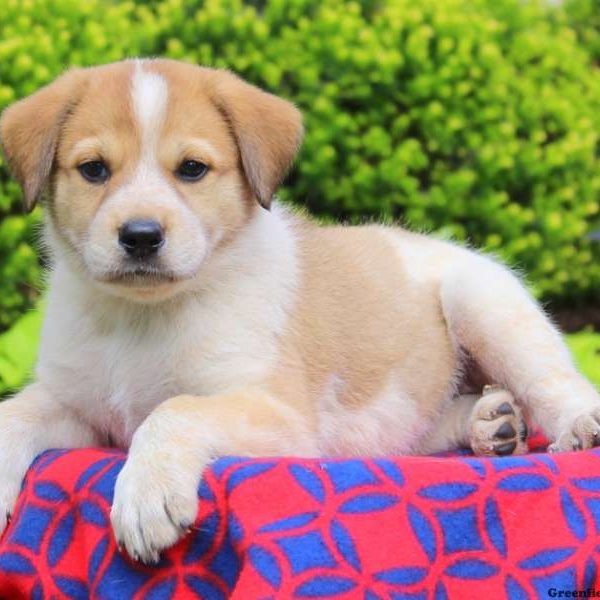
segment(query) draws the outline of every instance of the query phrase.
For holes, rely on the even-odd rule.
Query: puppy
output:
[[[552,451],[588,448],[600,441],[600,398],[595,388],[578,373],[560,336],[514,275],[495,261],[464,248],[388,226],[322,227],[272,202],[272,195],[294,157],[302,137],[301,115],[292,104],[251,86],[230,73],[164,60],[133,60],[94,68],[73,70],[5,111],[0,122],[1,138],[10,167],[22,187],[27,208],[46,195],[45,238],[54,258],[35,382],[0,407],[0,529],[13,509],[23,477],[34,456],[47,449],[109,444],[129,449],[129,457],[117,480],[111,516],[116,539],[135,560],[156,561],[161,550],[175,543],[196,518],[198,485],[204,469],[217,455],[367,455],[425,453],[470,444],[477,454],[508,454],[526,451],[522,407],[553,440]],[[501,384],[481,395],[482,384]]]

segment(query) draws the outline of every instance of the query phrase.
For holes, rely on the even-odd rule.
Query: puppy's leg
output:
[[[465,394],[453,398],[442,411],[434,428],[419,451],[423,454],[429,454],[469,447],[470,443],[470,431],[469,422],[476,403],[480,396],[473,394]]]
[[[462,347],[469,351],[493,381],[505,386],[528,410],[534,419],[554,442],[550,450],[564,450],[588,448],[600,442],[600,396],[595,388],[575,369],[569,352],[560,335],[514,275],[507,269],[485,257],[465,254],[462,259],[444,274],[441,286],[442,307],[450,331]]]
[[[55,402],[41,384],[37,383],[29,386],[12,398],[0,403],[0,533],[4,530],[17,499],[23,478],[31,463],[38,454],[52,448],[62,448],[81,447],[89,445],[97,445],[99,441],[92,429],[80,421],[66,408]]]
[[[197,490],[203,471],[212,460],[221,455],[264,456],[291,453],[298,455],[314,455],[315,451],[310,442],[312,437],[301,425],[301,418],[295,411],[258,389],[250,388],[238,393],[215,397],[179,396],[166,401],[151,413],[134,434],[128,459],[117,480],[111,518],[114,532],[119,546],[124,546],[131,557],[146,562],[158,562],[160,551],[174,544],[194,522],[197,512]]]

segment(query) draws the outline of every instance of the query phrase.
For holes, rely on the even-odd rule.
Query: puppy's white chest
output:
[[[294,241],[286,223],[275,212],[260,212],[233,246],[208,262],[191,291],[178,295],[173,301],[150,305],[133,304],[101,293],[65,263],[59,263],[52,274],[36,376],[60,402],[70,405],[92,425],[111,435],[119,445],[128,445],[134,431],[158,404],[176,395],[187,394],[203,397],[216,396],[262,380],[272,366],[277,354],[278,342],[295,299],[297,272]]]
[[[205,397],[220,394],[263,377],[271,362],[275,338],[269,327],[261,327],[248,313],[251,303],[217,303],[209,296],[162,311],[154,311],[150,317],[143,311],[124,314],[106,312],[99,326],[97,318],[82,311],[58,310],[51,296],[38,367],[38,378],[49,386],[55,395],[72,406],[100,431],[109,435],[117,445],[127,447],[136,429],[158,404],[176,395],[189,394]]]

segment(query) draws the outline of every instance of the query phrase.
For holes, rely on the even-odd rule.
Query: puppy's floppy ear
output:
[[[226,71],[216,72],[213,100],[229,124],[238,146],[245,175],[255,196],[263,207],[269,208],[273,194],[287,172],[299,148],[303,134],[302,117],[300,111],[291,103],[245,82],[233,74]]]
[[[26,211],[31,211],[44,190],[51,173],[61,129],[71,108],[77,100],[77,94],[84,78],[84,70],[78,69],[66,73],[55,81],[29,96],[17,102],[5,110],[0,119],[0,139],[11,171],[23,190]]]

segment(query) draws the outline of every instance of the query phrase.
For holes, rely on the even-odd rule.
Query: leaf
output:
[[[82,500],[79,506],[80,514],[83,521],[100,527],[105,527],[109,524],[107,518],[103,510],[96,502],[89,500]]]
[[[295,597],[308,597],[312,598],[317,597],[332,597],[349,591],[356,588],[357,584],[352,580],[344,577],[323,575],[314,577],[306,581],[297,587],[295,591]]]
[[[315,512],[306,512],[284,518],[260,527],[259,532],[264,533],[264,532],[285,531],[301,527],[315,520],[320,515]]]
[[[252,545],[248,550],[248,556],[251,563],[262,578],[266,580],[270,585],[276,589],[280,587],[282,576],[281,571],[277,559],[274,554],[265,548],[257,545]]]
[[[471,483],[452,482],[446,483],[434,484],[420,489],[418,495],[427,499],[443,501],[450,501],[461,500],[471,495],[477,491],[478,486]]]
[[[384,510],[399,503],[399,498],[393,495],[387,494],[373,493],[371,494],[364,494],[355,496],[345,501],[339,508],[340,513],[366,513]]]
[[[461,559],[446,568],[445,572],[448,576],[466,579],[476,579],[474,580],[486,579],[495,575],[498,571],[497,567],[482,560],[478,559]]]
[[[423,580],[427,574],[427,569],[422,567],[399,567],[378,572],[373,575],[374,580],[385,582],[389,584],[400,585],[413,585]]]
[[[8,573],[12,573],[24,575],[30,575],[35,573],[35,569],[29,559],[22,555],[16,552],[4,552],[0,554],[0,569]]]
[[[512,600],[529,600],[529,595],[513,576],[507,575],[505,583],[506,597]]]
[[[231,473],[229,475],[227,479],[226,488],[227,492],[230,493],[243,483],[248,480],[263,474],[273,469],[277,464],[272,462],[266,463],[258,463],[251,463],[243,465],[237,468]]]
[[[208,580],[192,575],[184,575],[184,581],[188,588],[200,598],[204,598],[212,600],[226,600],[225,594],[217,587]]]
[[[108,535],[106,535],[97,543],[90,557],[88,565],[88,581],[93,582],[99,572],[102,563],[106,555],[109,543]]]
[[[386,459],[375,459],[374,462],[385,474],[389,479],[399,486],[403,486],[405,482],[404,477],[398,465],[394,462],[390,460]]]
[[[107,465],[114,462],[114,458],[103,458],[93,463],[81,473],[73,489],[77,492],[81,490],[89,481]]]
[[[325,490],[323,484],[318,476],[313,471],[306,467],[298,464],[293,464],[288,467],[289,472],[298,484],[303,489],[311,496],[320,503],[323,503],[325,496]]]
[[[556,565],[570,557],[575,553],[576,548],[556,548],[543,550],[534,554],[528,558],[519,562],[518,566],[523,569],[529,570],[534,569],[540,569],[550,567]]]
[[[65,500],[69,495],[56,483],[48,481],[36,481],[33,488],[34,494],[40,499],[52,502],[60,502]]]
[[[552,486],[551,482],[543,475],[531,473],[519,473],[506,476],[497,484],[497,488],[505,491],[514,492],[520,492],[539,491],[547,489]]]
[[[587,532],[587,528],[585,518],[582,512],[578,507],[572,496],[566,488],[561,488],[560,493],[562,512],[572,533],[581,541],[585,539]]]
[[[89,591],[87,586],[82,580],[64,576],[54,576],[54,582],[56,585],[67,598],[71,600],[89,600]]]
[[[48,564],[54,568],[67,551],[72,541],[75,524],[74,510],[72,509],[65,514],[58,524],[50,540],[48,548]]]
[[[501,556],[506,557],[507,548],[506,545],[506,537],[502,522],[502,518],[495,499],[491,497],[486,500],[484,514],[485,530],[491,542]]]
[[[361,564],[354,541],[351,535],[345,526],[339,521],[334,519],[331,523],[330,529],[330,533],[338,551],[344,559],[355,571],[360,572],[361,570]]]
[[[587,491],[600,492],[600,477],[589,477],[587,478],[575,478],[571,479],[572,484],[578,488],[582,490]]]
[[[408,513],[409,522],[417,540],[422,547],[430,562],[434,560],[437,552],[437,546],[435,532],[430,521],[423,512],[413,505],[409,504],[407,509]]]

